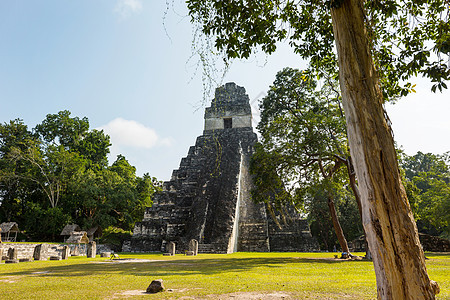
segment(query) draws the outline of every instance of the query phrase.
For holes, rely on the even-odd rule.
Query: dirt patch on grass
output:
[[[17,280],[5,279],[0,279],[0,282],[7,283],[15,283],[16,281]]]
[[[219,295],[211,295],[207,296],[207,299],[230,300],[253,300],[251,299],[260,300],[268,300],[291,299],[299,299],[294,297],[289,294],[290,293],[282,292],[275,291],[273,292],[239,292],[227,294]]]
[[[111,297],[114,298],[126,298],[134,296],[151,295],[157,295],[155,294],[150,294],[148,293],[144,290],[126,290],[128,291],[123,291],[115,294]],[[193,289],[184,288],[182,289],[167,289],[162,293],[183,293]],[[179,299],[196,299],[198,298],[186,297],[182,297]]]
[[[288,300],[298,299],[307,300],[357,300],[366,299],[356,295],[338,294],[328,294],[309,292],[292,293],[280,291],[274,291],[270,292],[240,292],[218,295],[210,295],[202,297],[182,297],[179,299],[193,299],[198,300],[203,299],[208,300],[212,299],[217,300],[279,300],[283,299]]]
[[[0,278],[0,282],[5,283],[14,283],[18,281],[19,277],[17,276],[8,276]]]
[[[339,258],[323,257],[314,258],[304,257],[303,258],[299,257],[295,257],[292,259],[300,260],[304,259],[309,260],[317,260],[330,261],[337,262],[356,261],[360,261],[365,259],[363,257],[355,256],[353,257],[355,258],[349,258],[343,259]]]
[[[140,290],[127,290],[129,291],[125,291],[118,293],[114,294],[112,297],[113,299],[120,298],[126,298],[134,296],[147,295],[146,291]]]
[[[128,259],[117,259],[101,261],[92,262],[92,263],[99,264],[103,264],[120,263],[136,263],[153,262],[157,262],[158,260],[141,259],[137,259],[132,258]]]

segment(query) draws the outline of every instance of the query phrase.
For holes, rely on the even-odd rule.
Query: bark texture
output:
[[[378,298],[383,299],[434,299],[437,285],[428,278],[423,252],[420,244],[417,230],[398,169],[398,163],[391,132],[386,120],[383,105],[383,98],[368,44],[364,23],[363,0],[342,0],[338,8],[332,8],[332,17],[335,40],[339,58],[340,82],[348,132],[350,150],[358,180],[358,185],[361,197],[363,223],[372,255],[377,280]]]

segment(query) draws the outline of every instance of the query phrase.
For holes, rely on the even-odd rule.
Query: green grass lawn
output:
[[[180,255],[169,257],[158,254],[121,254],[120,258],[134,258],[151,260],[146,262],[116,263],[104,258],[88,259],[84,257],[72,257],[66,261],[39,261],[14,264],[0,264],[0,299],[109,299],[113,298],[144,299],[179,299],[243,299],[252,296],[259,300],[265,294],[285,295],[289,299],[376,299],[376,285],[372,262],[366,261],[345,261],[333,260],[334,253],[235,253],[228,255],[215,255],[201,254],[195,257]],[[427,266],[430,277],[439,283],[442,291],[437,299],[450,299],[450,254],[437,254],[427,253]],[[163,279],[167,291],[157,294],[142,294],[153,279]]]

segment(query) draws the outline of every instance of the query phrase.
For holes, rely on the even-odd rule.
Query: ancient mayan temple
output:
[[[281,229],[267,216],[265,206],[252,201],[250,192],[252,184],[249,172],[249,163],[257,137],[253,130],[249,98],[244,89],[231,82],[215,90],[215,98],[205,112],[205,125],[203,134],[197,138],[195,145],[190,147],[187,157],[182,159],[178,170],[174,170],[170,181],[164,183],[164,190],[156,195],[153,206],[146,209],[143,221],[135,224],[130,250],[136,252],[165,251],[166,243],[173,242],[177,243],[177,251],[182,252],[187,249],[188,242],[192,239],[199,240],[199,253],[229,253],[239,251],[307,251],[318,250],[317,242],[311,237],[308,224],[298,216],[290,219],[290,223]]]

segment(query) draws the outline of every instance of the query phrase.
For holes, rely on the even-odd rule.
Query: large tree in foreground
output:
[[[307,72],[290,68],[286,68],[277,73],[275,81],[260,104],[261,118],[257,128],[261,134],[261,146],[255,148],[256,152],[252,160],[251,170],[256,176],[255,186],[257,191],[277,186],[265,181],[266,171],[257,172],[266,166],[265,161],[270,161],[269,167],[273,166],[278,174],[286,181],[285,186],[291,185],[295,195],[304,195],[308,198],[313,198],[317,196],[319,190],[323,191],[323,195],[327,200],[332,223],[342,251],[348,254],[349,250],[344,233],[339,221],[335,203],[337,198],[336,187],[342,187],[347,184],[346,175],[342,176],[344,167],[351,168],[344,119],[332,85],[325,85],[318,91],[316,83]],[[257,197],[258,200],[262,199],[267,200],[273,198],[278,205],[278,197]],[[278,191],[274,191],[266,195],[276,195]],[[256,193],[257,196],[264,193]]]
[[[392,135],[383,106],[386,98],[407,94],[410,85],[400,86],[399,82],[417,74],[425,75],[435,82],[434,89],[446,88],[445,80],[449,80],[450,72],[444,61],[450,51],[450,25],[448,21],[450,7],[447,0],[424,1],[420,0],[379,1],[345,0],[326,1],[318,0],[274,0],[249,1],[243,0],[187,0],[188,6],[193,22],[200,25],[204,33],[215,38],[217,48],[230,58],[240,57],[247,58],[257,46],[267,53],[275,51],[277,42],[288,39],[299,55],[310,60],[312,67],[323,73],[333,70],[336,63],[339,68],[339,78],[350,148],[362,198],[362,217],[376,272],[378,296],[383,299],[433,299],[439,288],[428,276],[417,230],[402,182]]]

